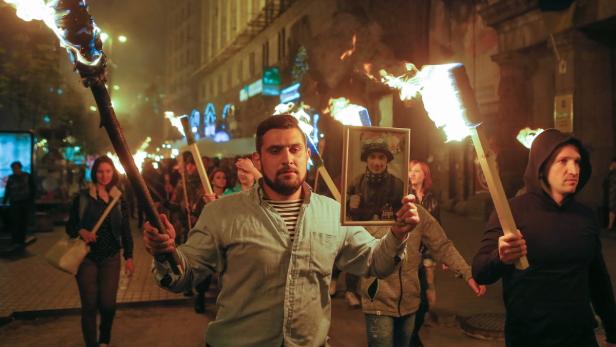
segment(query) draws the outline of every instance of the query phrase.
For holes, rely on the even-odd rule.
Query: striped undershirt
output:
[[[266,200],[278,213],[283,219],[285,223],[290,237],[292,242],[293,242],[295,234],[295,230],[301,206],[303,201],[301,198],[297,200],[285,201],[280,201]]]

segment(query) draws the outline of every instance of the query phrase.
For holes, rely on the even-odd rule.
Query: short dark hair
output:
[[[21,168],[23,167],[21,162],[19,161],[15,161],[10,164],[11,169],[15,169],[16,166],[17,168],[17,165],[20,169]]]
[[[303,135],[304,134],[300,127],[297,119],[289,114],[284,114],[282,115],[271,116],[264,120],[258,125],[256,135],[256,149],[257,153],[261,153],[261,149],[263,144],[263,138],[266,133],[270,130],[275,129],[291,129],[295,128]],[[305,136],[303,136],[304,140],[304,144],[306,144],[306,140]]]
[[[94,161],[91,172],[91,179],[93,183],[97,183],[96,173],[100,165],[104,163],[110,164],[113,170],[112,180],[106,188],[110,189],[118,184],[119,180],[119,175],[117,170],[114,165],[112,159],[105,155],[100,156]]]

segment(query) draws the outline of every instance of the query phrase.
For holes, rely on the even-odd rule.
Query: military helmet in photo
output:
[[[361,157],[361,161],[366,162],[368,157],[371,153],[378,152],[385,154],[388,162],[393,161],[393,155],[388,146],[385,142],[378,141],[374,142],[364,143],[362,146]]]

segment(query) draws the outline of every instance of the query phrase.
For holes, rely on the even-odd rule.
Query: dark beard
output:
[[[282,182],[277,179],[273,181],[268,178],[267,175],[263,175],[263,179],[265,184],[266,184],[273,190],[277,193],[285,196],[289,196],[296,192],[302,185],[305,179],[305,177],[299,180],[298,184],[289,184]]]

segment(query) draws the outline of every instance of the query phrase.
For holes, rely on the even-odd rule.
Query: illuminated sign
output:
[[[249,98],[248,93],[248,86],[244,86],[240,91],[239,95],[239,99],[241,102],[245,101]]]
[[[229,141],[231,136],[228,132],[229,126],[229,119],[233,119],[235,115],[235,106],[232,104],[226,104],[223,109],[220,119],[217,117],[214,103],[208,103],[205,107],[202,115],[198,110],[193,109],[188,120],[196,141],[203,138],[213,139],[216,142],[224,142]]]
[[[286,103],[294,101],[300,98],[299,87],[300,89],[301,83],[297,82],[285,88],[280,91],[280,102],[282,103]]]
[[[256,95],[262,93],[263,89],[263,83],[262,79],[260,79],[250,84],[248,87],[247,94],[248,92],[248,97],[251,97]]]
[[[205,108],[204,113],[205,113],[204,122],[204,137],[212,137],[215,135],[216,127],[216,112],[215,107],[213,103],[208,103]]]
[[[263,95],[267,95],[272,96],[281,94],[279,90],[280,84],[280,73],[278,67],[270,67],[265,69],[263,73],[262,82]]]

